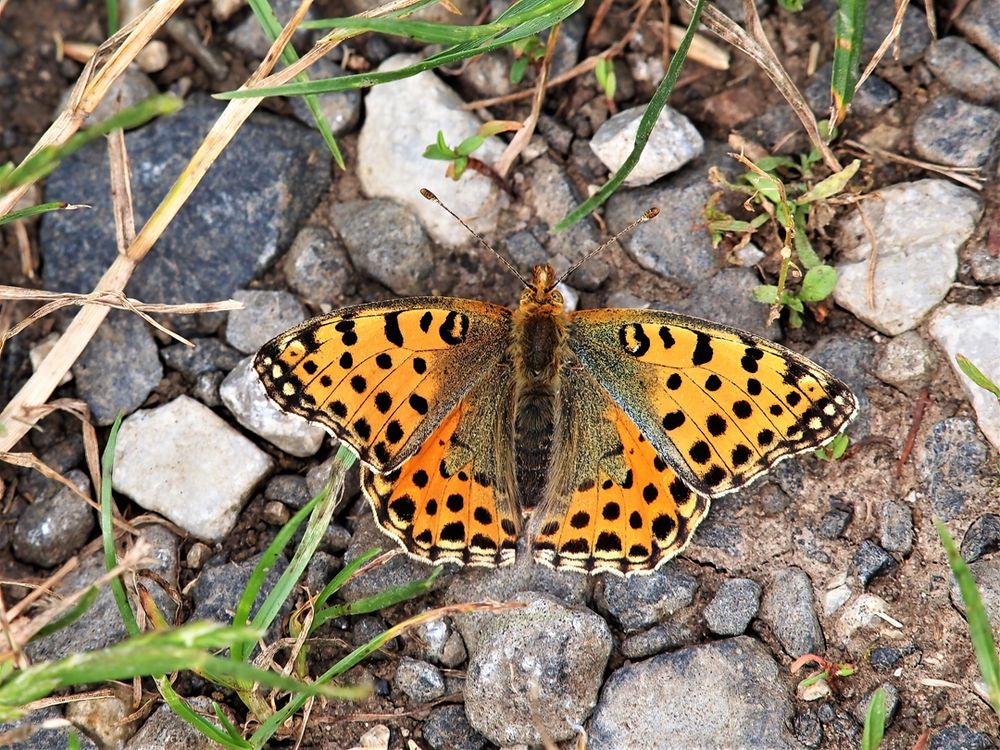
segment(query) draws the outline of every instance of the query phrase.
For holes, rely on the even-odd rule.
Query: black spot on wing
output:
[[[396,346],[402,346],[404,341],[402,333],[399,326],[398,319],[401,312],[394,312],[384,315],[384,335],[389,342]]]

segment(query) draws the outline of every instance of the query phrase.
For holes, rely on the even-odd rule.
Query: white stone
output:
[[[645,186],[678,169],[701,154],[704,149],[704,142],[698,131],[685,116],[667,105],[661,112],[651,132],[647,143],[635,167],[624,182],[625,187]],[[613,173],[623,165],[633,148],[640,121],[646,106],[638,106],[620,112],[603,123],[590,141],[590,148]]]
[[[252,366],[253,356],[242,359],[220,384],[220,399],[242,426],[265,439],[285,452],[295,456],[306,457],[314,455],[320,448],[326,433],[323,427],[309,422],[300,416],[282,411],[266,394],[263,385]]]
[[[410,208],[418,217],[430,236],[438,243],[451,247],[467,244],[471,238],[463,227],[437,205],[421,196],[419,188],[427,187],[445,204],[481,233],[490,233],[495,227],[503,198],[495,182],[469,168],[458,182],[446,176],[447,162],[425,159],[422,155],[427,146],[435,142],[440,129],[448,146],[454,147],[477,132],[482,123],[475,115],[460,109],[462,102],[458,95],[431,72],[424,72],[415,76],[373,87],[365,99],[365,119],[358,142],[358,172],[363,190],[368,197],[390,198]],[[504,150],[499,138],[491,137],[472,156],[492,165]],[[399,69],[420,61],[416,55],[400,54],[387,59],[379,68],[381,72]]]
[[[846,643],[859,630],[863,628],[881,629],[890,627],[881,615],[889,615],[889,604],[883,599],[873,594],[865,593],[859,596],[844,608],[836,624],[836,630],[842,643]]]
[[[161,71],[169,64],[170,58],[169,50],[165,42],[158,40],[151,40],[136,58],[136,63],[144,73],[155,73]]]
[[[846,262],[839,265],[834,300],[865,322],[888,335],[896,335],[916,327],[935,305],[943,300],[956,277],[959,249],[971,235],[983,210],[982,200],[973,191],[944,180],[927,179],[899,184],[877,191],[876,198],[864,201],[863,207],[873,228],[878,250],[873,288],[874,310],[867,302],[868,267],[871,245],[860,215],[855,210],[839,225],[838,245]]]
[[[994,395],[973,383],[958,367],[955,357],[959,353],[967,358],[994,383],[1000,384],[1000,298],[981,306],[950,304],[942,307],[932,317],[930,331],[937,342],[945,351],[949,362],[975,410],[978,426],[994,447],[1000,450],[1000,403]]]
[[[162,406],[134,413],[123,422],[116,445],[113,478],[114,489],[128,496],[143,508],[161,514],[194,536],[205,540],[219,541],[231,530],[241,509],[256,485],[270,472],[273,463],[271,458],[207,407],[187,396],[182,396]]]

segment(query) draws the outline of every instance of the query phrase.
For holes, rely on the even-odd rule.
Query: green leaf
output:
[[[112,570],[117,564],[117,557],[113,521],[113,506],[112,482],[115,447],[123,415],[120,411],[112,426],[102,458],[100,495],[101,511],[101,526],[103,550],[106,570]],[[120,578],[115,577],[110,583],[111,590],[124,625],[130,636],[136,636],[141,632],[137,621],[129,603],[124,585]]]
[[[936,517],[934,522],[946,552],[948,561],[957,582],[965,606],[970,635],[980,672],[986,685],[989,702],[1000,720],[1000,659],[993,636],[990,620],[970,569],[959,553],[947,529]]]
[[[790,12],[796,13],[802,11],[804,7],[804,0],[779,0],[779,3],[782,8]]]
[[[823,300],[833,292],[837,279],[837,271],[829,265],[822,264],[808,270],[803,279],[799,297],[806,302],[817,302]]]
[[[752,290],[752,297],[755,301],[766,304],[776,304],[778,300],[778,291],[777,286],[771,285],[759,285]]]
[[[860,72],[860,58],[862,54],[867,6],[867,0],[838,0],[837,7],[833,65],[831,79],[831,92],[836,113],[834,122],[838,123],[842,121],[854,96]]]
[[[964,374],[968,377],[978,386],[990,392],[1000,400],[1000,387],[992,381],[975,365],[963,355],[957,353],[956,358],[957,364]]]
[[[862,738],[860,746],[861,750],[877,750],[883,738],[886,718],[885,709],[885,703],[886,697],[885,692],[880,686],[872,695],[865,718]]]
[[[807,218],[809,210],[809,206],[797,206],[794,211],[794,225],[795,231],[793,239],[793,243],[797,256],[802,267],[808,270],[820,265],[821,261],[815,252],[808,238]]]
[[[744,175],[744,179],[758,192],[775,205],[779,205],[782,200],[782,194],[779,185],[779,181],[775,178],[769,175],[763,175],[754,171],[749,171]]]
[[[460,156],[453,161],[451,169],[451,177],[456,181],[460,180],[468,165],[469,158],[466,156]]]
[[[511,65],[509,77],[512,84],[519,84],[522,80],[530,64],[529,58],[525,56],[522,56],[515,59]]]
[[[787,293],[783,293],[782,304],[796,313],[802,313],[804,310],[804,305],[802,300],[797,296]]]
[[[795,161],[788,156],[772,155],[763,157],[755,162],[756,166],[767,173],[772,174],[782,167],[794,168],[797,166]]]
[[[467,138],[458,145],[455,150],[459,156],[467,156],[471,154],[485,142],[485,137],[478,134]]]
[[[859,159],[855,159],[849,165],[839,172],[833,174],[815,185],[805,193],[797,198],[795,202],[801,205],[828,199],[842,192],[858,170],[861,163]]]
[[[0,217],[0,226],[18,220],[48,212],[70,208],[70,204],[63,202],[48,202],[43,204],[39,204],[15,211]],[[80,208],[86,206],[76,206]]]

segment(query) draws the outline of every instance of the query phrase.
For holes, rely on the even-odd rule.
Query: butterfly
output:
[[[520,536],[527,535],[534,560],[554,568],[623,574],[648,573],[681,552],[708,511],[711,500],[745,486],[782,459],[826,445],[847,426],[858,407],[848,386],[803,356],[751,333],[660,310],[598,309],[567,312],[551,265],[538,265],[514,310],[487,302],[447,297],[416,297],[347,307],[308,321],[271,339],[256,355],[255,368],[270,398],[285,410],[325,426],[356,453],[362,464],[361,486],[380,528],[417,559],[492,567],[512,564]]]

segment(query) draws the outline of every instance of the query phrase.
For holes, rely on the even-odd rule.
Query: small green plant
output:
[[[886,697],[885,692],[880,686],[872,695],[866,714],[864,724],[860,750],[877,750],[883,739],[886,719],[885,705]]]
[[[959,367],[966,376],[970,378],[975,384],[991,393],[1000,401],[1000,387],[987,377],[979,368],[963,355],[959,354],[956,357],[956,361]]]
[[[516,41],[510,45],[515,58],[510,69],[509,76],[511,83],[518,84],[522,81],[527,70],[530,66],[541,61],[545,55],[546,46],[536,34]]]
[[[711,195],[705,210],[708,228],[715,246],[727,235],[736,235],[741,243],[747,243],[753,235],[767,225],[773,224],[782,241],[781,264],[777,284],[758,286],[753,293],[754,300],[772,306],[772,319],[777,317],[782,309],[787,309],[789,326],[801,327],[806,304],[820,302],[832,294],[837,278],[836,270],[822,261],[813,248],[808,237],[810,215],[816,205],[832,198],[843,191],[860,166],[860,160],[855,160],[843,170],[818,181],[814,180],[812,169],[822,159],[817,149],[795,159],[784,156],[768,156],[753,163],[741,155],[736,158],[748,168],[735,182],[728,182],[719,170],[713,169],[710,174],[711,181],[731,191],[747,195],[743,208],[756,214],[751,220],[738,219],[718,208],[722,193]],[[802,276],[801,283],[794,290],[787,287],[788,273],[793,266],[793,251],[797,261],[794,266]]]
[[[617,85],[613,59],[606,57],[602,57],[597,61],[594,71],[596,79],[606,98],[609,102],[613,101]]]
[[[478,130],[476,134],[467,138],[453,148],[447,145],[442,131],[438,131],[436,142],[427,146],[423,154],[424,158],[450,162],[446,172],[447,176],[454,180],[459,180],[470,165],[475,166],[478,161],[472,157],[473,152],[480,148],[488,137],[501,133],[519,129],[523,124],[512,121],[494,121],[485,122]]]
[[[826,445],[816,450],[814,455],[819,459],[825,461],[836,461],[842,458],[848,447],[850,442],[849,437],[844,433],[839,433]]]
[[[849,663],[837,663],[816,654],[808,653],[799,657],[788,667],[793,675],[808,664],[814,664],[819,668],[798,683],[799,688],[805,688],[821,680],[826,680],[831,683],[838,678],[848,677],[853,675],[856,671],[854,665]]]
[[[987,692],[986,698],[996,715],[1000,720],[1000,660],[989,617],[984,606],[982,598],[968,565],[961,556],[948,530],[939,520],[935,519],[935,524],[953,574],[958,584],[960,593],[966,609],[966,617],[976,658]]]

